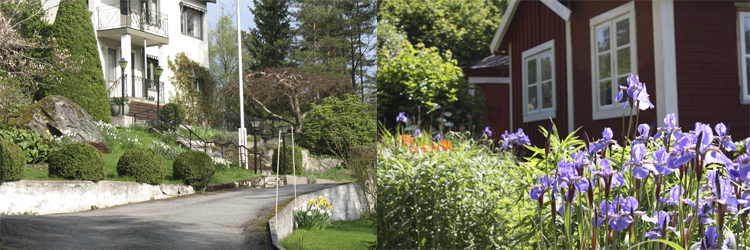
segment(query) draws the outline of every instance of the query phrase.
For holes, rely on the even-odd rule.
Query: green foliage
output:
[[[518,220],[533,211],[533,205],[528,200],[528,190],[532,184],[523,177],[533,173],[527,167],[516,164],[512,155],[503,152],[494,153],[480,141],[474,141],[464,134],[450,133],[445,138],[452,143],[454,149],[412,153],[412,146],[405,146],[385,130],[383,140],[378,146],[377,192],[378,248],[478,249],[483,248],[499,249],[503,248],[516,249],[527,246],[525,241],[515,245],[517,239],[530,231],[531,227]]]
[[[168,60],[168,68],[175,74],[169,80],[174,84],[175,90],[170,98],[170,103],[174,103],[180,105],[184,110],[184,119],[185,123],[193,125],[212,126],[217,123],[224,115],[220,106],[218,95],[218,88],[209,70],[187,57],[185,53],[182,52],[177,54],[173,60]]]
[[[279,168],[280,174],[293,174],[293,170],[297,173],[303,173],[302,164],[302,156],[300,147],[286,145],[286,173],[283,172],[285,167],[283,154],[284,150],[283,144],[281,147],[281,151],[275,148],[273,152],[272,161],[272,168],[275,170],[277,166],[277,161],[280,161]],[[294,151],[294,162],[292,157],[293,149]],[[279,158],[279,152],[283,152],[282,153]],[[294,165],[295,169],[291,169]]]
[[[379,2],[378,20],[389,23],[393,26],[397,27],[405,33],[412,44],[422,43],[429,47],[437,47],[439,51],[444,53],[450,51],[454,52],[459,65],[464,66],[480,60],[489,55],[488,47],[502,18],[502,14],[508,4],[507,0],[496,1],[474,0],[434,0],[430,1],[414,0],[383,0]]]
[[[0,129],[0,138],[10,141],[19,146],[23,152],[25,157],[25,162],[32,163],[37,163],[46,160],[54,147],[55,142],[48,137],[43,136],[32,130],[17,129],[16,127],[3,125]]]
[[[129,97],[125,96],[126,97],[115,97],[111,98],[112,103],[116,105],[129,105],[130,102]]]
[[[280,244],[285,248],[291,250],[323,250],[338,249],[357,250],[375,249],[373,248],[367,248],[367,243],[378,241],[376,234],[377,225],[361,218],[357,220],[343,221],[334,221],[324,230],[313,230],[299,229],[295,230],[287,237],[281,240]]]
[[[395,119],[400,112],[405,112],[409,114],[419,114],[418,110],[425,113],[419,115],[433,114],[435,117],[440,116],[440,112],[451,112],[453,116],[444,118],[456,125],[465,125],[472,124],[478,127],[482,126],[484,108],[482,95],[472,96],[469,92],[472,88],[477,93],[481,93],[478,88],[470,86],[463,77],[463,71],[450,59],[451,54],[440,55],[435,48],[425,48],[421,45],[414,47],[409,44],[405,44],[402,51],[396,56],[389,56],[387,51],[378,51],[378,69],[377,80],[378,92],[377,96],[378,108],[378,121],[385,119],[385,125],[392,128],[395,123]]]
[[[0,180],[5,181],[16,181],[22,179],[25,173],[26,165],[26,161],[23,152],[20,147],[19,147],[10,141],[6,140],[0,138],[0,169]]]
[[[57,40],[60,50],[67,49],[73,57],[83,56],[83,61],[79,72],[65,71],[58,75],[63,79],[60,84],[47,86],[43,86],[38,96],[37,100],[49,95],[60,95],[68,98],[80,106],[96,121],[110,122],[111,114],[101,63],[99,59],[99,51],[92,24],[87,8],[87,3],[83,0],[75,0],[68,3],[60,5],[56,17],[51,33]]]
[[[209,182],[214,173],[214,167],[212,159],[206,154],[204,152],[188,150],[177,157],[173,164],[173,177],[176,179],[182,179],[186,185],[191,185],[197,191],[202,190]]]
[[[250,30],[250,34],[246,36],[244,47],[250,51],[250,55],[255,59],[249,70],[258,70],[272,67],[289,66],[289,62],[285,61],[286,56],[289,52],[293,34],[290,24],[289,13],[289,0],[254,0],[254,8],[250,9],[253,14],[254,22],[264,24]]]
[[[393,57],[397,56],[400,52],[404,50],[404,44],[408,44],[410,43],[407,39],[406,34],[402,31],[393,26],[390,22],[382,20],[378,21],[378,28],[377,35],[378,37],[377,46],[379,50],[385,52],[388,56]]]
[[[126,151],[120,158],[117,164],[117,173],[121,176],[131,176],[135,177],[136,182],[143,183],[147,183],[153,185],[159,185],[167,173],[167,164],[165,159],[156,151],[152,149],[135,148]]]
[[[85,180],[98,181],[106,178],[106,162],[101,152],[91,145],[83,143],[72,143],[61,148],[53,152],[49,158],[49,173],[50,177],[55,176],[61,177],[66,179]]]
[[[344,101],[334,97],[329,97],[324,99],[322,105],[317,106],[306,115],[303,131],[305,138],[303,146],[317,153],[334,153],[343,157],[348,157],[348,148],[374,144],[377,138],[376,129],[377,129],[375,109],[366,103],[362,103],[356,95],[348,95]]]
[[[378,183],[377,170],[377,148],[375,144],[370,145],[372,146],[364,147],[356,147],[351,149],[351,158],[349,162],[349,168],[353,170],[356,180],[357,186],[373,201],[377,200],[377,187]],[[371,212],[369,204],[371,200],[368,200],[367,212]]]
[[[182,153],[186,150],[179,147],[175,147],[165,144],[161,142],[153,142],[151,143],[153,144],[149,145],[149,149],[153,150],[160,154],[164,159],[169,160],[174,160]]]
[[[534,154],[530,157],[525,158],[527,165],[535,169],[538,172],[535,174],[543,174],[556,169],[557,165],[560,160],[567,159],[574,152],[581,149],[586,145],[575,135],[580,128],[575,130],[564,138],[559,135],[556,125],[553,124],[552,131],[549,131],[541,125],[539,127],[540,136],[547,138],[549,136],[550,149],[549,154],[545,156],[545,148],[540,148],[536,146],[525,146]]]
[[[299,228],[318,230],[325,229],[331,222],[331,213],[332,207],[323,196],[319,196],[318,199],[310,199],[307,205],[299,209],[295,207],[293,213],[294,220],[297,222]]]
[[[185,118],[185,111],[181,105],[173,103],[168,103],[162,107],[161,106],[160,112],[160,116],[164,124],[168,126],[170,130],[175,130],[179,124],[183,122]]]

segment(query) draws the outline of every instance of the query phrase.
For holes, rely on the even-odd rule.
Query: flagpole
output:
[[[240,122],[239,137],[239,141],[241,148],[239,149],[240,153],[240,161],[246,163],[243,167],[247,169],[248,167],[246,156],[247,156],[245,148],[246,148],[246,132],[244,118],[244,111],[243,80],[242,57],[241,29],[240,12],[240,5],[239,0],[237,0],[236,4],[237,24],[237,30],[238,62],[239,72],[238,70],[239,88]]]

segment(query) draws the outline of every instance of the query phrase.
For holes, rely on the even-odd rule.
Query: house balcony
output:
[[[146,40],[146,46],[155,46],[169,43],[168,32],[168,19],[167,15],[151,10],[141,8],[136,5],[126,6],[127,10],[122,9],[119,4],[114,4],[105,6],[97,7],[98,24],[97,33],[98,37],[103,37],[115,40],[120,40],[122,34],[129,34],[133,37],[132,42],[138,45],[143,45],[142,41]]]

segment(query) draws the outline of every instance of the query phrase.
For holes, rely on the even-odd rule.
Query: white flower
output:
[[[453,123],[451,122],[445,122],[445,126],[448,127],[452,127],[453,125]]]
[[[312,216],[312,213],[310,212],[307,213],[308,216]]]
[[[447,111],[444,113],[445,117],[449,117],[452,116],[452,113],[448,111]]]

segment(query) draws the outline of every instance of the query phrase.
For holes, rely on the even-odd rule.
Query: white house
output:
[[[154,69],[159,65],[164,71],[159,79],[162,83],[160,100],[163,105],[175,93],[175,87],[169,80],[174,74],[168,67],[167,59],[174,60],[176,54],[183,52],[191,59],[204,67],[209,67],[208,44],[207,3],[215,3],[215,0],[87,0],[100,54],[100,59],[110,98],[122,96],[122,87],[121,82],[122,70],[118,62],[122,59],[128,61],[126,68],[125,95],[131,97],[132,102],[130,115],[142,110],[132,110],[139,105],[140,109],[156,107],[157,91],[154,81]],[[49,8],[47,20],[53,23],[58,8]],[[46,8],[58,5],[59,0],[51,0],[45,3]],[[150,96],[155,101],[149,101]]]

